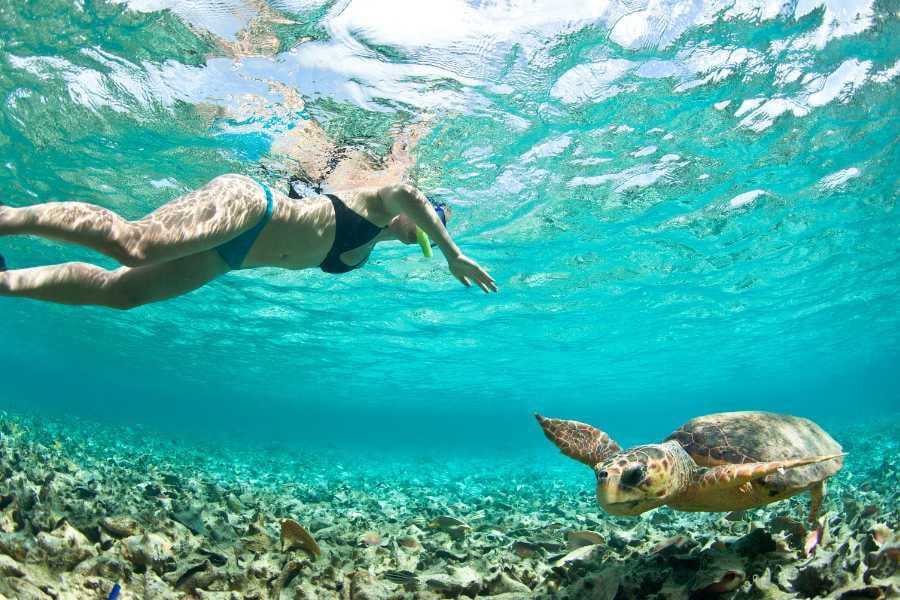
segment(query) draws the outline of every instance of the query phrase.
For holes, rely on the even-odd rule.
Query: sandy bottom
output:
[[[809,497],[803,496],[743,514],[689,514],[660,509],[635,518],[608,517],[593,501],[591,472],[574,472],[564,459],[468,460],[394,460],[269,450],[250,451],[180,443],[144,432],[51,421],[0,412],[0,600],[107,599],[116,583],[121,587],[120,599],[281,599],[546,598],[563,599],[810,598],[870,599],[900,596],[900,424],[831,431],[849,454],[844,469],[830,482],[823,520],[825,537],[816,549],[808,554],[809,533],[804,526]]]

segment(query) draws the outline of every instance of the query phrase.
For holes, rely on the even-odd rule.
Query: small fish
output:
[[[294,548],[298,548],[304,550],[314,559],[321,554],[321,550],[318,544],[309,532],[301,525],[292,519],[283,519],[281,526],[281,531],[282,551],[287,552]]]
[[[569,552],[557,560],[553,564],[557,567],[564,566],[570,563],[580,562],[591,559],[596,552],[600,549],[600,545],[589,545],[587,546],[583,546]]]
[[[716,595],[734,591],[740,587],[746,579],[746,575],[743,571],[735,570],[729,570],[721,574],[719,579],[700,591]]]
[[[210,562],[214,565],[220,567],[226,565],[228,560],[227,557],[223,555],[218,553],[201,547],[197,549],[197,552],[202,555],[207,557]]]
[[[384,573],[384,578],[392,582],[403,585],[412,584],[418,584],[418,578],[416,574],[407,570],[389,570]]]
[[[653,547],[650,552],[651,555],[660,553],[670,548],[679,549],[688,541],[688,537],[681,535],[676,535],[660,542]]]
[[[877,516],[879,513],[879,507],[875,505],[871,504],[865,506],[861,514],[862,517],[865,518]]]
[[[870,530],[869,534],[871,538],[877,545],[880,548],[886,544],[893,536],[893,532],[886,524],[878,524]]]
[[[384,539],[376,532],[367,532],[359,536],[358,543],[363,546],[371,546],[375,547],[380,546],[384,543]]]
[[[464,554],[458,555],[451,552],[447,550],[438,548],[435,552],[435,556],[448,560],[455,561],[459,562],[467,560],[468,556]]]
[[[467,524],[460,520],[450,516],[439,516],[428,523],[428,528],[437,529],[444,531],[459,530],[467,530],[472,528]]]
[[[808,532],[804,541],[804,552],[806,556],[810,556],[814,553],[820,542],[824,533],[823,528],[820,527],[815,530]]]
[[[577,531],[571,531],[566,533],[567,547],[570,551],[583,546],[601,544],[605,543],[603,539],[598,533],[587,530],[581,530]]]
[[[538,544],[525,541],[514,541],[511,547],[515,554],[523,558],[528,558],[542,555],[541,548]]]

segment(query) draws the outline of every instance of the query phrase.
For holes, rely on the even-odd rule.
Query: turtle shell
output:
[[[763,412],[732,412],[707,415],[690,420],[664,440],[676,440],[698,465],[707,467],[725,464],[774,461],[842,453],[842,448],[833,438],[814,422],[800,417]],[[768,476],[767,481],[784,485],[793,488],[803,488],[834,475],[842,467],[843,458],[785,470],[783,474]]]

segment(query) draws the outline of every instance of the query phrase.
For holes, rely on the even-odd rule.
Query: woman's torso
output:
[[[272,218],[263,230],[243,263],[245,268],[268,266],[291,269],[303,269],[320,266],[334,244],[337,230],[333,201],[325,195],[299,199],[293,199],[273,189],[273,211]],[[377,188],[361,188],[339,192],[335,194],[350,210],[379,227],[386,226],[390,218],[373,210],[377,196]],[[340,261],[348,265],[356,265],[365,259],[379,238],[375,238],[361,246],[349,250],[340,254]]]

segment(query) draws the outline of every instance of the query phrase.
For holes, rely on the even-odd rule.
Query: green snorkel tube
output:
[[[423,255],[427,258],[432,258],[433,254],[430,240],[427,234],[422,229],[417,226],[416,231],[417,240],[422,250]]]
[[[432,244],[429,237],[426,232],[416,225],[416,232],[417,240],[424,256],[429,259],[433,257]],[[442,205],[434,205],[433,207],[435,211],[446,228],[446,214]]]

